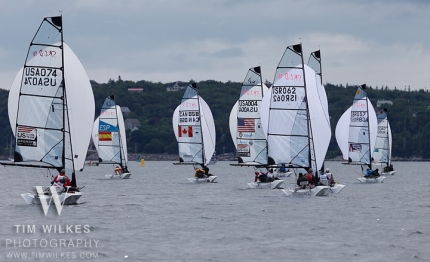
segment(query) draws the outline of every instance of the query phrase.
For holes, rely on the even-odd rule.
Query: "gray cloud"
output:
[[[248,68],[261,64],[264,78],[272,81],[276,67],[286,46],[302,42],[306,60],[310,52],[320,48],[323,56],[324,82],[357,84],[366,83],[373,86],[401,87],[410,85],[414,89],[427,87],[430,77],[426,71],[429,67],[430,55],[429,49],[430,37],[426,33],[430,25],[430,5],[425,1],[351,1],[329,0],[325,1],[309,0],[300,1],[270,0],[263,1],[243,0],[238,1],[192,0],[162,1],[142,0],[111,1],[95,0],[62,1],[48,0],[19,2],[15,1],[0,0],[0,26],[3,38],[0,42],[0,88],[8,89],[16,73],[23,64],[29,43],[44,16],[54,16],[63,10],[64,32],[65,40],[81,60],[90,78],[99,82],[107,82],[109,78],[116,79],[118,75],[127,80],[147,80],[159,82],[215,79],[221,81],[242,81]]]

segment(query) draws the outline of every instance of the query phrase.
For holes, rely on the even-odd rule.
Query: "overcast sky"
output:
[[[384,0],[380,1],[362,0],[302,0],[298,1],[282,0],[96,0],[21,0],[0,0],[0,88],[8,89],[18,71],[23,65],[29,44],[44,17],[59,15],[62,10],[65,40],[82,62],[90,79],[102,83],[120,76],[124,80],[161,82],[215,80],[225,82],[230,81],[242,82],[249,68],[261,65],[263,78],[272,82],[277,65],[286,47],[302,42],[306,62],[311,52],[321,48],[324,83],[359,85],[365,83],[374,87],[386,86],[404,90],[408,85],[412,89],[430,88],[430,0]]]

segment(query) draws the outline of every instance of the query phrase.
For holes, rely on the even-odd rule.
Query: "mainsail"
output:
[[[268,147],[268,165],[310,168],[315,159],[311,154],[313,143],[311,143],[312,136],[310,128],[309,111],[306,89],[305,72],[305,66],[303,62],[302,49],[301,43],[297,45],[288,46],[277,68],[273,86],[269,90],[270,94],[263,97],[261,108],[261,118],[263,129],[267,139]]]
[[[62,16],[44,18],[35,36],[30,44],[24,66],[18,73],[9,92],[8,108],[9,118],[13,133],[16,138],[16,146],[13,165],[44,168],[66,169],[66,174],[74,178],[74,170],[82,170],[91,134],[91,127],[94,117],[94,98],[88,76],[79,60],[67,44],[63,42]],[[77,182],[72,178],[72,185]]]
[[[341,116],[336,127],[336,139],[343,154],[343,158],[351,164],[368,165],[371,169],[372,152],[373,154],[377,131],[377,123],[375,111],[370,101],[367,97],[366,85],[363,85],[358,88],[353,101],[353,105]],[[344,131],[349,129],[349,132]]]
[[[260,107],[264,92],[268,88],[262,83],[261,70],[260,66],[249,69],[247,74],[243,82],[239,99],[232,109],[229,122],[230,132],[238,154],[238,161],[239,165],[263,165],[267,164],[267,145],[265,136],[262,127],[260,117]]]
[[[123,170],[127,170],[127,165],[128,159],[127,154],[126,135],[124,121],[121,109],[115,102],[114,95],[112,95],[106,98],[102,106],[100,116],[94,121],[92,138],[98,152],[100,164],[120,164]]]
[[[374,150],[373,157],[375,163],[383,163],[387,165],[385,166],[390,166],[391,162],[391,149],[392,143],[391,130],[387,116],[387,109],[383,108],[377,112],[378,129],[376,141]]]
[[[210,109],[206,102],[198,95],[197,89],[197,85],[194,83],[188,86],[185,92],[181,103],[174,112],[172,120],[173,128],[178,143],[179,155],[179,162],[185,164],[193,164],[208,165],[215,151],[215,145],[216,137],[214,120]]]

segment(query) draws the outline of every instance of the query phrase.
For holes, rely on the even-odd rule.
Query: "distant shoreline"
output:
[[[128,157],[129,161],[140,161],[140,159],[144,159],[146,161],[178,161],[178,155],[162,154],[136,154],[132,153],[134,154],[129,154]],[[394,162],[398,161],[409,162],[425,162],[430,161],[430,159],[424,159],[416,157],[414,158],[406,159],[408,158],[403,158],[393,157],[392,161]],[[235,154],[229,153],[231,154],[217,155],[217,160],[220,161],[237,161],[237,158],[233,155]],[[340,156],[333,159],[326,159],[326,161],[336,161],[343,162],[346,160],[343,160],[341,156]],[[87,160],[97,161],[98,159],[95,158],[93,159],[88,158]]]

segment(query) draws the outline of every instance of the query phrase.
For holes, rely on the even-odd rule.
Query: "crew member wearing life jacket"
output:
[[[206,178],[206,176],[205,171],[199,168],[197,168],[196,167],[194,176],[197,178]]]
[[[123,172],[122,168],[117,165],[115,168],[115,171],[114,171],[116,175],[121,175]]]
[[[65,175],[65,169],[62,169],[59,174],[54,177],[53,181],[51,181],[51,185],[55,186],[57,191],[57,193],[62,193],[67,186],[71,186],[71,182],[69,178]]]

